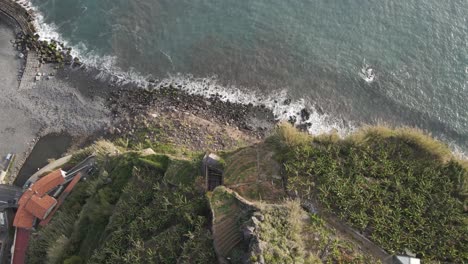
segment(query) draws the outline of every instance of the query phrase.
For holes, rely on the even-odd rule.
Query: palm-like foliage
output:
[[[289,190],[298,193],[304,199],[311,198],[312,193],[329,209],[361,231],[389,252],[400,252],[407,248],[427,258],[460,263],[468,260],[468,244],[466,240],[468,236],[467,217],[463,207],[467,197],[462,194],[468,172],[457,161],[444,159],[427,148],[418,146],[419,138],[415,133],[408,136],[388,131],[388,136],[380,136],[376,133],[362,134],[357,137],[341,141],[314,140],[310,137],[307,143],[293,145],[283,150],[282,159],[287,176]],[[442,147],[432,143],[427,146]]]

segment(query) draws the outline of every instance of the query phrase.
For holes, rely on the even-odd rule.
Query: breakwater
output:
[[[15,29],[20,31],[26,34],[34,35],[36,31],[34,26],[32,22],[34,18],[33,14],[18,3],[10,0],[0,0],[0,15],[3,15],[11,25],[15,27]]]
[[[54,63],[78,66],[82,65],[78,58],[71,57],[71,48],[65,48],[62,43],[54,41],[41,41],[33,24],[34,18],[34,14],[18,3],[10,0],[0,0],[0,10],[8,22],[15,28],[16,36],[14,43],[15,48],[20,52],[20,57],[25,57],[25,62],[24,69],[20,71],[21,78],[19,78],[19,91],[32,88],[35,79],[38,73],[42,63]]]
[[[5,19],[15,30],[15,34],[20,34],[33,36],[36,32],[33,22],[34,18],[32,14],[22,6],[20,4],[10,0],[0,0],[0,13]],[[22,51],[25,58],[24,67],[22,76],[19,80],[19,90],[27,89],[31,87],[33,82],[34,77],[36,74],[37,70],[40,66],[38,62],[36,52],[32,50],[27,50],[22,50]]]

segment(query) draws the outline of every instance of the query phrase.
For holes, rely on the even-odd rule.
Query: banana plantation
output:
[[[359,135],[342,140],[335,137],[304,138],[302,134],[299,143],[286,145],[281,156],[287,176],[289,190],[304,199],[318,202],[325,209],[337,215],[390,253],[401,253],[408,249],[426,260],[460,263],[468,261],[468,226],[466,181],[467,177],[467,169],[453,157],[433,150],[438,143],[427,141],[427,137],[422,137],[389,131],[382,133],[370,130]]]

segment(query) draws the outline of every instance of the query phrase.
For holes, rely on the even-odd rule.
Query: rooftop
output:
[[[41,220],[45,219],[57,204],[57,200],[48,195],[47,193],[59,185],[65,182],[64,175],[66,174],[60,169],[59,169],[41,178],[36,182],[27,190],[23,194],[18,203],[19,207],[15,217],[13,226],[22,228],[29,229],[33,228],[35,217]]]

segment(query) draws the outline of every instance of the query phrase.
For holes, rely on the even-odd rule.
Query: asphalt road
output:
[[[16,207],[16,200],[17,202],[23,193],[23,191],[21,188],[14,186],[10,185],[6,185],[0,184],[0,211],[6,208]],[[12,200],[15,200],[14,205],[8,202]]]
[[[0,213],[4,214],[5,225],[4,226],[0,226],[0,263],[8,263],[9,255],[9,251],[11,247],[11,242],[12,242],[9,236],[9,228],[11,228],[12,220],[12,213],[8,208],[7,210],[1,211],[0,212]]]

